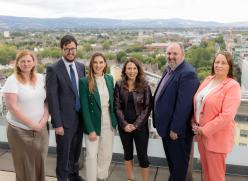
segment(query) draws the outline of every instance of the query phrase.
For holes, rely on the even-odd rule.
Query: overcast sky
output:
[[[248,0],[0,0],[0,15],[18,16],[25,17],[55,18],[60,17],[92,17],[101,18],[124,19],[158,19],[181,18],[186,19],[206,21],[229,22],[248,21]]]

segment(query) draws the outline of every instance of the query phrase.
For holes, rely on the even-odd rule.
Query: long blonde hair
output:
[[[26,82],[26,81],[19,66],[18,65],[19,62],[21,58],[28,55],[32,58],[35,63],[36,61],[36,59],[33,53],[27,50],[23,50],[19,52],[16,57],[15,64],[15,73],[17,80],[21,83],[25,84]],[[37,79],[36,77],[35,70],[35,66],[31,69],[30,76],[30,80],[32,85],[35,85]]]
[[[97,53],[99,52],[95,53],[91,56],[91,58],[89,68],[88,80],[88,84],[89,92],[92,93],[94,92],[96,87],[95,88],[94,76],[94,72],[93,67],[94,59],[99,56],[103,58],[106,64],[105,68],[104,68],[103,72],[105,75],[107,68],[107,62],[105,56],[101,53]]]

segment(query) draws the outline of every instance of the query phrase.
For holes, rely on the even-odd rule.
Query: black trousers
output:
[[[135,143],[136,149],[140,167],[145,168],[149,167],[149,162],[147,152],[149,136],[149,132],[148,127],[149,126],[145,125],[139,130],[136,129],[136,130],[130,133],[125,132],[122,128],[118,127],[120,136],[124,151],[124,158],[126,161],[133,160],[133,140]]]
[[[169,166],[170,174],[169,181],[185,181],[186,179],[189,161],[192,143],[192,137],[190,136],[191,137],[180,138],[174,141],[169,138],[162,138],[163,144],[164,149],[167,160]]]
[[[57,162],[56,173],[58,181],[67,181],[68,177],[73,177],[79,175],[79,159],[81,151],[83,135],[82,124],[78,124],[81,125],[75,128],[64,128],[64,136],[56,135],[57,149]]]

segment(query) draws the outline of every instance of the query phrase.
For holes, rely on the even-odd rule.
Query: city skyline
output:
[[[87,17],[98,18],[121,19],[164,19],[177,18],[200,21],[213,21],[225,23],[248,21],[248,14],[245,14],[248,1],[238,0],[231,0],[227,1],[221,0],[216,1],[214,0],[203,1],[197,0],[158,0],[154,1],[150,0],[107,0],[104,1],[98,0],[93,1],[89,0],[73,0],[69,1],[61,0],[55,0],[51,1],[45,0],[1,0],[0,5],[0,15],[24,17],[49,18],[70,17]]]

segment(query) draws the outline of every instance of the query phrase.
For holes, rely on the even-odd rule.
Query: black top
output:
[[[128,123],[133,124],[135,122],[136,118],[137,118],[135,109],[133,96],[133,92],[129,92],[128,95],[128,99],[127,104],[125,112],[124,110],[125,119]]]

